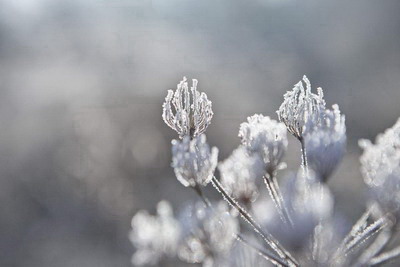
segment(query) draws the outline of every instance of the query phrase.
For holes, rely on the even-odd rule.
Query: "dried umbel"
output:
[[[283,166],[282,161],[284,155],[288,144],[285,125],[260,114],[256,114],[247,118],[247,122],[245,122],[240,125],[239,136],[242,140],[242,144],[247,148],[250,153],[258,154],[263,159],[265,166],[265,171],[271,173]]]
[[[186,187],[190,186],[194,187],[207,185],[210,181],[213,175],[218,162],[218,149],[214,146],[211,150],[207,143],[205,134],[203,134],[191,140],[189,136],[185,136],[182,141],[176,140],[172,140],[172,166],[174,169],[175,174],[178,180]]]
[[[236,199],[244,203],[248,203],[254,201],[258,195],[258,189],[256,184],[256,180],[263,176],[264,173],[263,162],[257,154],[249,155],[245,147],[240,146],[233,151],[229,158],[218,164],[218,168],[221,174],[221,182],[229,194],[233,196]]]
[[[161,201],[157,206],[157,216],[150,215],[147,211],[141,210],[132,218],[132,230],[129,236],[131,241],[137,249],[132,258],[132,263],[139,266],[144,265],[152,265],[157,264],[164,255],[171,256],[175,255],[178,244],[180,233],[180,229],[178,225],[178,221],[175,220],[173,216],[172,209],[169,203],[165,201]]]
[[[314,170],[316,174],[322,181],[326,181],[340,162],[345,152],[346,140],[346,135],[345,116],[341,114],[338,105],[333,105],[331,110],[326,110],[321,113],[321,118],[318,124],[311,122],[307,124],[311,130],[306,133],[304,137],[305,148],[307,155],[307,161],[310,167]]]
[[[182,241],[179,248],[178,254],[181,259],[190,263],[203,263],[203,266],[221,266],[215,262],[226,260],[225,256],[229,253],[235,241],[235,236],[239,229],[239,225],[236,217],[232,216],[229,211],[227,204],[223,202],[219,202],[214,208],[206,207],[201,203],[196,203],[196,205],[190,207],[182,217],[183,225],[185,226]]]
[[[320,113],[325,110],[325,102],[323,98],[323,92],[321,88],[317,88],[317,94],[311,93],[311,86],[310,82],[306,76],[303,76],[303,80],[296,84],[292,90],[287,92],[284,96],[284,100],[277,112],[280,121],[284,123],[290,133],[300,140],[303,138],[304,132],[306,129],[306,125],[309,120],[318,121],[320,120]],[[306,88],[302,85],[304,80]]]
[[[169,89],[163,105],[163,111],[162,116],[165,123],[170,127],[176,131],[181,139],[188,135],[192,138],[203,134],[211,121],[213,114],[211,101],[209,101],[205,93],[198,93],[197,88],[198,81],[195,79],[192,80],[192,87],[190,88],[191,94],[189,91],[188,85],[186,77],[178,84],[175,92]]]
[[[376,198],[387,211],[395,212],[400,217],[400,136],[400,118],[394,126],[386,130],[384,133],[377,136],[375,145],[368,140],[360,140],[359,144],[365,150],[360,158],[361,164],[361,171],[364,177],[364,181],[371,189]]]

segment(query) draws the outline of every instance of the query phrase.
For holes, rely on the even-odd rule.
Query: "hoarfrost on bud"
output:
[[[306,127],[311,129],[304,135],[304,140],[307,156],[307,160],[310,167],[315,171],[317,176],[323,181],[326,181],[340,162],[345,152],[346,140],[346,135],[345,116],[341,114],[338,105],[333,105],[331,110],[326,110],[321,113],[321,118],[319,123],[315,125],[315,122],[308,122]]]
[[[255,181],[264,174],[263,162],[257,154],[249,155],[245,147],[240,146],[233,151],[229,158],[218,164],[218,168],[221,174],[221,182],[229,194],[236,199],[246,203],[254,201],[258,195],[258,189]]]
[[[218,266],[218,264],[213,264],[226,256],[231,249],[235,240],[234,236],[239,230],[239,226],[237,218],[231,215],[228,207],[226,203],[221,201],[213,208],[204,206],[203,203],[196,203],[194,206],[190,207],[182,217],[183,223],[186,227],[178,253],[180,259],[190,263],[203,263],[203,267],[206,263],[210,266]]]
[[[270,173],[271,173],[283,166],[282,160],[287,148],[288,143],[287,138],[286,129],[284,124],[271,119],[270,117],[259,114],[255,114],[247,119],[247,122],[245,122],[240,125],[239,136],[242,140],[242,144],[247,148],[249,152],[257,154],[263,159],[265,166],[265,170]]]
[[[400,217],[400,134],[400,120],[399,118],[392,128],[387,129],[384,133],[377,136],[375,144],[373,144],[368,140],[360,140],[359,144],[364,150],[360,158],[361,166],[361,171],[363,175],[365,183],[370,187],[374,196],[386,210],[394,212]]]
[[[186,77],[184,77],[182,81],[178,84],[175,92],[169,89],[163,105],[163,111],[162,116],[165,123],[171,128],[176,131],[181,139],[185,136],[195,137],[200,135],[205,132],[206,129],[210,123],[213,116],[212,105],[211,101],[209,100],[204,92],[201,93],[197,91],[197,87],[198,81],[195,79],[192,80],[191,94],[190,94]]]
[[[179,240],[180,232],[178,221],[174,219],[172,209],[169,203],[165,201],[160,201],[157,206],[157,215],[153,216],[144,210],[138,211],[132,219],[132,230],[130,233],[129,237],[131,241],[136,248],[136,251],[132,258],[132,263],[139,266],[146,265],[156,265],[164,255],[171,256],[175,255]]]
[[[172,166],[174,169],[175,174],[178,180],[186,187],[190,186],[194,187],[198,185],[203,186],[207,185],[211,180],[218,162],[218,150],[216,147],[210,148],[206,141],[206,136],[203,134],[191,140],[189,136],[185,136],[182,141],[176,140],[172,140]]]
[[[284,123],[290,133],[300,140],[303,138],[305,127],[308,121],[311,120],[316,122],[320,120],[320,113],[325,110],[325,102],[323,98],[323,92],[321,88],[317,88],[317,94],[311,93],[311,84],[307,77],[303,75],[303,80],[297,83],[292,90],[285,93],[283,102],[277,112],[280,121]],[[306,88],[302,85],[304,80]]]

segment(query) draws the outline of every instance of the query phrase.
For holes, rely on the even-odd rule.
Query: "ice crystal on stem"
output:
[[[290,133],[300,140],[303,138],[306,124],[309,120],[318,121],[320,118],[320,113],[325,110],[325,102],[323,98],[323,92],[321,88],[317,88],[318,95],[311,92],[311,84],[307,77],[303,75],[303,81],[298,82],[291,91],[288,91],[284,96],[284,100],[277,112],[280,121],[284,123]],[[306,88],[302,85],[304,80]]]
[[[192,81],[191,94],[190,94],[186,77],[184,77],[182,81],[178,84],[175,92],[169,89],[163,105],[163,111],[162,116],[165,123],[171,128],[176,131],[181,139],[188,135],[192,138],[200,135],[205,132],[206,129],[210,123],[213,116],[212,105],[211,101],[209,100],[204,92],[201,93],[197,91],[198,80],[194,79]],[[173,108],[175,111],[175,115],[173,110]]]
[[[331,110],[326,110],[322,112],[320,122],[317,124],[311,121],[307,125],[311,130],[306,133],[304,138],[305,148],[307,152],[307,161],[309,165],[316,173],[322,181],[326,181],[340,162],[345,152],[346,138],[346,132],[345,119],[344,115],[341,115],[338,105],[333,105]]]
[[[387,129],[384,133],[377,136],[375,145],[367,140],[360,140],[359,144],[365,150],[360,158],[361,164],[361,171],[364,177],[365,183],[370,187],[373,194],[377,201],[389,212],[393,212],[400,217],[400,137],[400,118],[391,128]]]
[[[218,164],[218,168],[221,174],[221,184],[224,186],[228,193],[238,200],[246,204],[255,200],[258,195],[258,189],[256,184],[256,180],[263,176],[263,163],[261,159],[258,155],[249,155],[245,147],[240,146],[233,151],[229,158]]]
[[[181,259],[190,263],[203,263],[203,266],[221,266],[216,262],[220,261],[224,261],[232,247],[235,240],[235,236],[239,229],[239,225],[236,217],[232,216],[229,211],[228,206],[223,202],[219,202],[214,208],[206,207],[200,202],[195,205],[190,207],[182,217],[184,228],[183,238],[179,248],[178,254]]]
[[[247,148],[249,152],[257,154],[263,159],[265,166],[265,171],[271,173],[283,166],[282,161],[284,155],[288,144],[285,125],[260,114],[256,114],[247,118],[247,122],[245,122],[240,125],[239,136],[242,140],[242,144]]]
[[[177,178],[185,187],[192,186],[192,187],[199,186],[204,186],[209,183],[213,175],[218,162],[218,150],[216,147],[210,148],[206,141],[206,136],[203,134],[191,140],[189,136],[185,136],[182,141],[176,140],[172,140],[172,167],[173,167]]]
[[[172,209],[169,203],[165,201],[160,201],[157,206],[157,215],[155,216],[149,214],[148,212],[143,210],[138,212],[132,219],[132,230],[129,236],[131,241],[137,249],[132,258],[132,263],[139,266],[146,265],[152,265],[157,264],[160,259],[165,255],[171,256],[175,255],[179,239],[180,229],[178,226],[178,221],[175,220],[173,216]]]

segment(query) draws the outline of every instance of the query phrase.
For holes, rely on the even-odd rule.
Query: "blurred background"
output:
[[[400,113],[400,0],[379,1],[355,0],[351,1],[289,0],[96,0],[79,1],[23,0],[2,0],[0,5],[0,266],[129,266],[133,248],[127,237],[131,218],[140,208],[154,211],[156,203],[163,198],[172,202],[177,211],[187,199],[197,199],[192,191],[184,188],[177,181],[170,166],[170,141],[178,136],[161,121],[161,108],[167,89],[174,89],[183,76],[199,79],[199,90],[206,92],[212,101],[215,115],[207,133],[209,142],[220,149],[221,161],[239,144],[238,125],[256,112],[275,118],[285,92],[307,74],[314,88],[322,86],[328,106],[338,103],[346,118],[348,133],[348,152],[339,169],[329,182],[337,201],[337,209],[352,222],[364,209],[366,194],[359,168],[357,139],[374,138],[376,134],[393,125]],[[286,159],[289,168],[279,174],[283,178],[289,171],[296,171],[300,163],[300,146],[292,137]],[[206,193],[212,198],[218,198],[210,187]]]

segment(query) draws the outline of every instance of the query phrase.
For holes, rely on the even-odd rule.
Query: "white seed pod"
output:
[[[176,140],[172,140],[172,166],[174,169],[175,174],[177,178],[185,187],[190,186],[194,187],[198,185],[203,186],[207,185],[211,180],[218,162],[218,149],[214,146],[210,151],[210,148],[206,141],[206,136],[203,134],[191,140],[189,136],[185,136],[182,141]]]
[[[375,144],[373,144],[368,140],[360,140],[359,144],[364,150],[364,151],[360,158],[361,166],[361,171],[363,175],[365,183],[369,186],[373,195],[385,210],[394,213],[398,216],[400,216],[400,119],[391,128],[387,129],[384,133],[377,136]]]
[[[288,91],[284,96],[284,100],[277,112],[280,121],[284,123],[290,133],[300,140],[303,138],[306,124],[309,120],[318,121],[320,118],[320,114],[325,108],[325,102],[323,98],[323,92],[321,88],[317,88],[317,94],[311,93],[311,86],[310,82],[306,76],[303,76],[303,81],[298,82],[291,91]],[[304,80],[306,88],[302,85]]]
[[[286,128],[284,124],[271,119],[267,116],[264,116],[260,114],[256,114],[247,118],[247,122],[245,122],[240,125],[239,136],[242,140],[242,144],[247,148],[249,152],[257,154],[263,159],[265,166],[265,171],[271,173],[283,166],[282,160],[287,148],[288,143],[287,139]]]
[[[264,164],[260,157],[256,154],[250,155],[245,147],[241,146],[234,150],[228,158],[218,164],[218,168],[221,174],[221,182],[229,194],[236,199],[245,203],[254,201],[257,197],[259,193],[256,183],[257,179],[261,178],[264,173]]]
[[[178,84],[175,92],[169,89],[163,105],[163,111],[162,116],[165,123],[171,128],[176,131],[181,139],[185,136],[189,136],[192,138],[200,135],[205,132],[213,117],[212,104],[208,99],[206,93],[198,93],[197,88],[198,81],[195,79],[192,80],[191,94],[190,94],[186,77],[184,77],[182,81]],[[176,111],[174,115],[173,109]]]
[[[307,123],[307,127],[311,129],[305,134],[304,139],[308,165],[314,170],[316,174],[322,181],[326,181],[340,162],[345,152],[346,140],[346,135],[345,116],[341,114],[338,105],[333,105],[331,110],[326,110],[321,113],[321,118],[318,124],[311,122]]]
[[[237,218],[231,215],[228,207],[226,203],[222,201],[213,207],[204,207],[203,203],[196,203],[195,205],[188,208],[181,218],[183,221],[184,229],[182,240],[178,252],[180,259],[190,263],[203,263],[203,265],[212,266],[220,266],[217,263],[229,253],[235,241],[235,234],[237,234],[239,230],[239,226]]]
[[[136,247],[136,251],[132,258],[132,262],[135,266],[150,265],[156,265],[163,256],[175,256],[180,236],[180,229],[178,221],[173,216],[171,205],[166,201],[160,201],[157,206],[157,215],[153,216],[144,210],[138,211],[132,219],[132,230],[129,235],[132,244]]]

